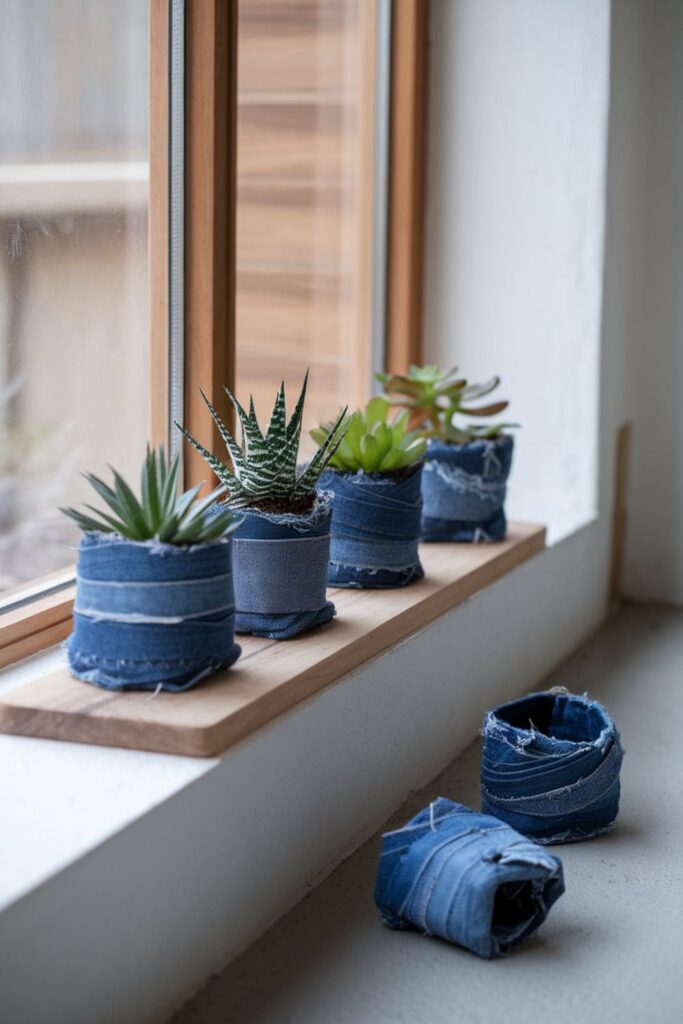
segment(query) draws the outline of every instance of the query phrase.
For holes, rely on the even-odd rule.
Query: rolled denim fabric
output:
[[[381,474],[349,473],[327,470],[320,479],[321,487],[333,493],[332,537],[328,579],[329,586],[344,588],[394,588],[404,586],[425,576],[418,555],[421,506],[421,464],[403,478]]]
[[[239,510],[245,520],[233,537],[233,553],[236,609],[235,628],[238,633],[246,633],[277,640],[289,639],[330,620],[335,614],[334,605],[326,599],[327,568],[330,550],[330,528],[332,513],[332,495],[320,491],[312,510],[305,515],[268,513],[254,509]]]
[[[155,541],[137,542],[125,540],[115,534],[86,533],[79,546],[73,632],[67,642],[68,661],[74,676],[110,690],[161,689],[176,693],[191,688],[216,670],[229,668],[238,658],[241,650],[234,640],[234,604],[230,540],[184,547]]]
[[[542,924],[554,902],[564,893],[562,861],[498,820],[441,797],[398,830],[384,834],[374,897],[385,925],[397,929],[413,928],[464,947],[487,960],[505,953],[512,946],[522,941]]]
[[[452,444],[431,439],[428,444],[422,482],[423,509],[421,525],[421,539],[425,541],[490,542],[504,539],[507,526],[504,506],[507,480],[510,472],[514,441],[510,434],[489,440],[476,440],[463,444]]]
[[[623,755],[619,734],[609,714],[600,704],[562,689],[553,689],[504,704],[487,713],[484,720],[481,783],[483,808],[543,845],[584,840],[609,831],[617,817],[620,793],[619,776]]]

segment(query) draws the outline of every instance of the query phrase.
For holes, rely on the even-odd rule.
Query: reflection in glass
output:
[[[265,417],[283,376],[293,402],[305,370],[311,368],[306,428],[333,417],[341,405],[366,400],[370,384],[370,262],[373,166],[374,98],[373,4],[357,0],[239,0],[237,263],[237,395],[255,394],[257,409]]]
[[[104,471],[107,461],[129,474],[138,466],[147,436],[148,384],[147,260],[148,157],[147,152],[148,4],[143,0],[9,0],[3,4],[3,27],[0,36],[0,593],[33,578],[58,571],[72,561],[78,534],[54,506],[81,500],[88,493],[78,474],[82,470]]]

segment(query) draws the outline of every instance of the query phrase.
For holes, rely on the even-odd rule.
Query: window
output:
[[[56,506],[86,499],[87,488],[78,470],[102,471],[108,461],[130,472],[139,462],[147,435],[149,381],[147,271],[148,159],[147,155],[148,11],[145,0],[52,0],[25,0],[4,5],[0,53],[0,493],[0,597],[9,603],[22,585],[48,575],[47,587],[64,578],[78,535]]]
[[[221,388],[224,382],[250,392],[267,412],[281,378],[296,386],[308,365],[312,370],[308,426],[333,414],[342,403],[361,403],[370,391],[373,368],[385,363],[400,369],[419,352],[421,160],[424,117],[427,0],[208,0],[192,4],[179,0],[52,0],[19,0],[8,5],[0,47],[0,230],[3,240],[0,274],[0,667],[66,636],[70,623],[73,547],[78,539],[54,507],[86,497],[79,469],[103,470],[108,462],[134,475],[148,436],[156,443],[174,438],[174,417],[217,450],[221,446],[197,391],[200,385],[227,416]],[[204,461],[185,451],[186,483],[207,477]]]

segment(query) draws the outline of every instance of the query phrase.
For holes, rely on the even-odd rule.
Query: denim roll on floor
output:
[[[505,538],[507,525],[504,507],[507,480],[510,472],[514,442],[511,435],[503,435],[499,438],[488,440],[479,439],[463,444],[453,444],[431,439],[428,444],[422,482],[423,509],[421,528],[422,541],[492,542]]]
[[[608,831],[617,817],[620,793],[619,776],[623,753],[618,732],[608,712],[597,702],[558,689],[531,695],[503,705],[487,713],[484,720],[481,771],[482,805],[484,809],[540,843],[547,844],[584,840]]]
[[[441,797],[399,829],[383,836],[374,898],[385,924],[394,929],[414,928],[428,935],[435,935],[489,959],[503,954],[538,928],[564,890],[562,861],[498,820]]]
[[[332,536],[328,581],[330,586],[344,588],[394,588],[404,586],[423,577],[424,573],[420,562],[418,550],[422,501],[421,496],[421,465],[403,475],[349,473],[327,470],[322,477],[319,485],[333,494]]]
[[[79,546],[73,632],[67,643],[68,662],[74,676],[111,690],[160,689],[177,692],[189,689],[216,670],[229,668],[241,654],[234,640],[234,604],[230,540],[182,547],[154,541],[133,542],[114,534],[86,533]]]
[[[291,639],[305,631],[329,621],[335,614],[334,605],[326,599],[327,568],[329,559],[332,498],[330,494],[319,492],[311,512],[304,514],[270,513],[253,509],[239,510],[245,520],[233,536],[233,556],[235,575],[236,631],[277,640]]]

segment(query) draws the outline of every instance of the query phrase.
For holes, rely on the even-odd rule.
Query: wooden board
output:
[[[0,702],[0,732],[194,756],[214,756],[285,711],[384,652],[542,550],[545,542],[545,529],[535,524],[511,524],[507,541],[489,545],[423,544],[420,551],[427,578],[406,588],[390,591],[330,590],[330,596],[338,608],[335,621],[292,641],[278,642],[248,637],[240,638],[244,655],[230,671],[216,675],[197,689],[181,695],[139,693],[115,694],[71,678],[66,668],[9,692]]]

